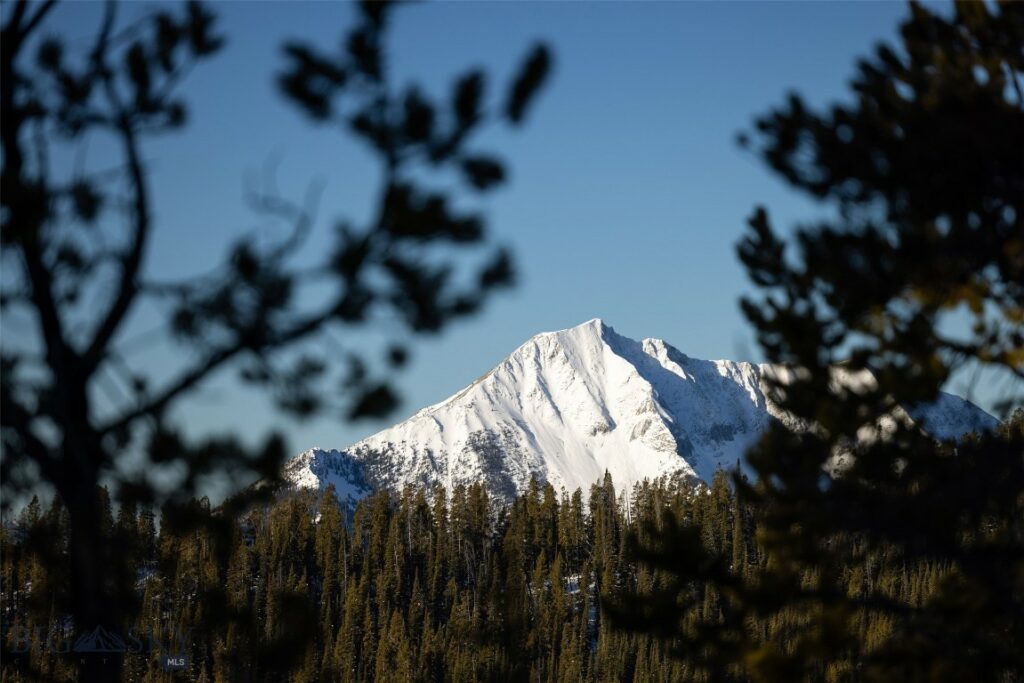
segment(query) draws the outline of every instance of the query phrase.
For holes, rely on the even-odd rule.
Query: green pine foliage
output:
[[[667,525],[682,525],[698,534],[708,557],[731,557],[729,569],[741,577],[764,569],[757,510],[739,498],[723,473],[707,487],[668,481],[644,482],[626,495],[617,495],[609,476],[588,492],[560,492],[536,482],[507,509],[491,503],[484,486],[377,493],[350,510],[340,507],[332,491],[295,493],[231,520],[231,534],[213,534],[207,525],[180,526],[166,509],[157,525],[153,511],[122,506],[107,527],[135,569],[138,616],[124,629],[142,648],[124,655],[123,681],[536,681],[540,683],[591,681],[709,681],[697,658],[680,652],[677,643],[713,626],[730,604],[720,592],[696,582],[689,588],[678,633],[631,632],[607,617],[603,607],[628,594],[650,594],[668,586],[673,576],[631,555],[631,538],[654,543]],[[58,501],[47,511],[35,500],[2,529],[3,681],[75,679],[74,656],[58,652],[72,627],[61,608],[61,580],[27,543],[36,533],[67,538],[67,519]],[[894,602],[920,606],[949,575],[949,567],[923,562],[908,565],[897,553],[870,553],[862,564],[846,568],[844,582],[851,597],[881,588]],[[748,624],[747,637],[786,651],[788,634],[808,617],[795,608]],[[893,624],[866,611],[855,618],[860,644],[850,652],[892,647]],[[817,681],[855,680],[857,661],[829,656],[811,667]],[[157,664],[157,654],[187,654],[189,672],[166,672]],[[224,514],[200,499],[189,513],[214,517]],[[798,579],[811,585],[817,578],[808,574]],[[857,544],[854,537],[834,541]]]

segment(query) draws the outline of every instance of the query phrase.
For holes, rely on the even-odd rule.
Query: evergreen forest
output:
[[[698,659],[680,651],[672,635],[628,631],[609,617],[607,608],[635,594],[649,594],[668,578],[636,556],[637,549],[655,541],[667,523],[694,531],[708,552],[692,561],[726,557],[738,576],[754,576],[768,559],[762,550],[757,507],[738,496],[729,475],[722,471],[709,486],[682,481],[646,482],[618,495],[609,475],[588,491],[559,491],[535,481],[510,507],[496,506],[483,486],[376,493],[349,509],[340,505],[332,490],[285,492],[238,515],[196,499],[188,509],[112,508],[105,493],[104,533],[134,574],[126,578],[137,607],[122,632],[101,634],[111,657],[123,657],[123,681],[533,681],[551,683],[586,681],[711,681]],[[55,553],[67,552],[68,514],[58,497],[46,506],[34,499],[2,529],[3,681],[75,680],[79,646],[66,613],[68,577],[59,574],[67,562],[47,560],[32,543],[42,540]],[[849,596],[880,592],[910,612],[926,604],[933,589],[957,568],[939,562],[901,560],[901,553],[870,551],[844,574]],[[863,654],[883,649],[899,628],[886,613],[876,615],[867,604],[852,620],[857,640],[848,647],[849,657],[822,659],[811,664],[816,681],[860,680]],[[716,590],[695,581],[686,600],[688,613],[679,635],[713,624],[727,605]],[[747,636],[772,648],[786,648],[786,633],[805,617],[796,607],[748,624]],[[839,534],[827,542],[856,546],[858,538]],[[167,670],[163,657],[177,657],[182,670]],[[1020,413],[1004,430],[1021,428]]]

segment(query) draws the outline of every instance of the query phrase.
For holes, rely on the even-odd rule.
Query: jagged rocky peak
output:
[[[343,452],[332,449],[325,449],[314,447],[289,460],[284,469],[284,479],[293,486],[299,488],[317,488],[324,489],[333,485],[337,498],[343,503],[350,505],[372,492],[372,488],[366,480],[363,466],[359,461],[349,457]]]
[[[322,487],[333,484],[341,499],[351,501],[374,489],[439,484],[449,488],[481,481],[493,496],[507,500],[524,491],[532,477],[569,490],[588,488],[608,471],[619,487],[630,487],[641,479],[668,476],[709,480],[717,469],[736,467],[747,448],[774,419],[789,420],[766,396],[761,378],[773,368],[744,362],[693,359],[660,339],[631,340],[596,318],[575,327],[535,335],[479,379],[442,402],[421,410],[408,419],[342,450],[312,449],[296,457],[286,467],[286,479],[295,487]],[[909,414],[940,439],[995,426],[996,420],[969,402],[944,394],[934,405],[907,409]]]

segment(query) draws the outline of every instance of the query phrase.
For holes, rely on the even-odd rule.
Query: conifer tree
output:
[[[766,376],[775,402],[804,430],[774,424],[746,456],[758,480],[732,479],[756,513],[759,562],[740,571],[722,542],[722,508],[713,483],[710,500],[696,504],[693,520],[670,518],[634,549],[668,579],[646,595],[622,596],[615,607],[621,624],[663,637],[715,680],[796,680],[848,675],[854,680],[1016,680],[1024,668],[1024,585],[1019,581],[1024,564],[1024,436],[1012,422],[996,432],[944,443],[905,417],[907,410],[932,401],[953,372],[969,363],[1024,379],[1024,206],[1024,6],[1016,3],[956,3],[949,12],[912,3],[895,47],[883,44],[857,67],[851,100],[817,112],[797,95],[758,120],[756,136],[745,141],[790,185],[831,206],[831,217],[784,240],[774,232],[767,210],[756,210],[738,254],[764,298],[742,302],[766,356],[780,370]],[[864,567],[866,575],[854,592],[849,584],[851,567]],[[970,320],[962,334],[951,329],[958,310]],[[694,606],[700,617],[686,628]]]
[[[488,96],[486,73],[473,69],[457,77],[451,98],[433,98],[423,86],[397,86],[389,68],[388,35],[395,2],[361,2],[340,50],[326,50],[293,40],[284,47],[285,64],[277,80],[282,96],[312,121],[349,133],[366,146],[381,167],[383,180],[368,224],[347,223],[316,265],[306,262],[303,248],[315,227],[315,191],[304,202],[277,195],[270,181],[250,192],[253,210],[283,225],[281,239],[269,243],[243,237],[225,245],[225,255],[209,273],[158,282],[152,272],[154,233],[166,229],[154,207],[165,190],[149,171],[148,140],[184,128],[188,110],[181,89],[184,74],[217,54],[226,42],[211,10],[195,1],[146,13],[126,25],[114,0],[98,7],[93,35],[61,35],[51,19],[62,10],[56,0],[19,0],[3,5],[0,75],[3,203],[2,248],[5,266],[0,312],[5,323],[13,310],[39,322],[22,344],[4,343],[0,384],[3,502],[43,487],[59,495],[70,510],[68,611],[77,630],[121,630],[137,616],[135,600],[119,587],[133,584],[124,568],[134,560],[121,554],[110,532],[111,494],[118,504],[150,504],[168,499],[184,507],[208,475],[276,479],[286,448],[282,438],[271,435],[260,448],[246,448],[235,438],[186,439],[174,409],[214,375],[230,368],[287,412],[301,417],[329,409],[348,420],[385,414],[398,404],[392,376],[409,356],[405,341],[415,334],[441,331],[453,321],[474,314],[514,278],[509,250],[494,243],[472,255],[465,248],[488,243],[486,217],[463,209],[462,196],[492,191],[507,179],[504,162],[477,149],[480,131],[497,122],[521,126],[550,66],[550,51],[535,45],[500,99]],[[321,349],[326,333],[376,321],[386,310],[405,327],[373,374],[366,355],[351,350],[338,363]],[[184,351],[158,371],[120,352],[135,310],[154,301],[166,314],[164,339]],[[90,680],[118,679],[120,658],[86,658],[80,676]],[[227,533],[221,519],[192,509],[181,518]],[[269,493],[274,487],[251,487],[231,500],[235,509]],[[333,375],[348,393],[327,397],[324,380]],[[113,374],[124,380],[123,397],[103,391]],[[89,156],[103,159],[104,168],[89,166],[85,143],[105,147]],[[431,187],[430,179],[447,170],[458,183]],[[84,159],[84,164],[49,164],[49,157]],[[223,600],[207,601],[208,613]],[[326,275],[335,286],[320,287]]]

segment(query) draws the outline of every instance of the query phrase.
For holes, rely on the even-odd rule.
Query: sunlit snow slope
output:
[[[342,499],[354,500],[372,489],[441,483],[448,488],[483,481],[492,495],[506,500],[523,491],[533,476],[567,490],[586,489],[609,471],[617,486],[630,486],[641,479],[673,474],[710,480],[717,468],[731,468],[740,462],[745,449],[774,418],[786,418],[765,396],[760,381],[768,366],[724,360],[710,361],[691,358],[659,339],[637,341],[621,336],[597,318],[571,329],[534,336],[478,381],[444,401],[420,411],[407,420],[341,451],[314,449],[302,453],[286,465],[286,478],[297,487],[322,487],[332,483]],[[995,419],[969,402],[945,394],[935,405],[909,411],[940,439],[996,425]]]

